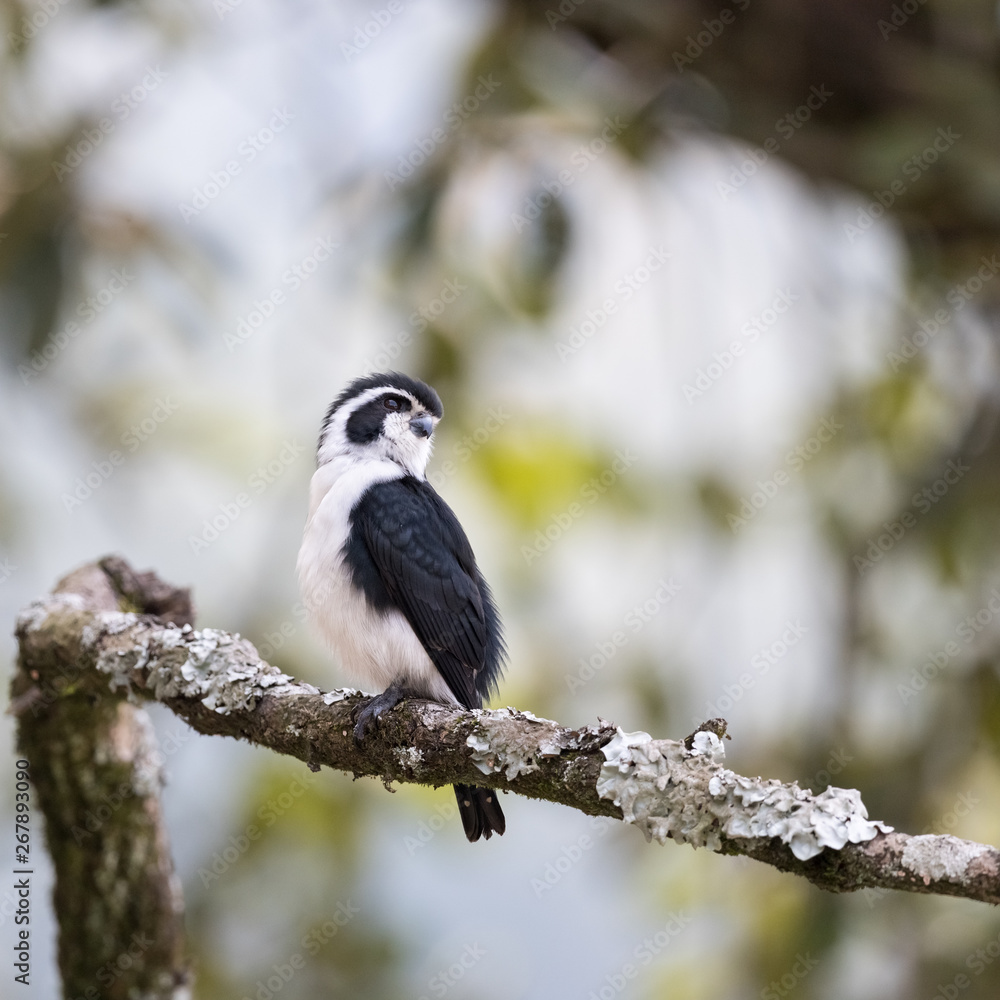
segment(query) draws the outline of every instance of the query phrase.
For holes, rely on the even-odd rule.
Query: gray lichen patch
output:
[[[966,877],[969,865],[981,856],[990,853],[989,847],[962,840],[949,835],[919,835],[908,838],[904,848],[901,861],[904,868],[927,884],[937,880],[961,881]]]
[[[144,685],[158,701],[179,697],[196,699],[213,711],[223,714],[254,708],[268,690],[294,684],[294,679],[261,660],[251,642],[217,629],[194,630],[190,626],[143,629],[140,635],[128,636],[127,632],[142,621],[132,613],[105,612],[98,615],[89,640],[94,646],[104,637],[96,663],[97,669],[108,676],[110,687],[130,689],[145,672]],[[120,635],[123,641],[121,645],[106,638]]]
[[[637,825],[648,839],[664,843],[667,838],[716,851],[721,848],[721,838],[780,838],[800,861],[816,856],[826,847],[840,849],[847,843],[862,843],[892,828],[869,820],[858,791],[830,788],[819,795],[777,781],[739,776],[721,765],[724,754],[721,742],[713,733],[699,733],[689,753],[681,742],[667,740],[655,741],[647,732],[625,733],[621,729],[603,749],[606,760],[597,782],[598,795],[620,807],[625,821]]]
[[[329,705],[345,700],[355,695],[360,693],[357,689],[349,688],[342,688],[323,693],[323,700],[324,704]]]
[[[65,609],[76,611],[83,611],[85,607],[84,599],[80,595],[71,593],[50,594],[35,600],[20,612],[17,621],[17,630],[19,634],[27,634],[41,628],[49,616],[60,610]]]
[[[691,749],[689,753],[694,756],[699,755],[708,756],[719,763],[725,758],[725,752],[724,745],[717,735],[711,731],[703,730],[693,734]]]
[[[466,743],[473,751],[471,758],[476,767],[485,774],[504,772],[508,781],[539,769],[537,757],[558,756],[565,750],[576,748],[578,742],[556,723],[510,708],[498,710],[478,710],[473,713],[477,718],[477,730],[467,737]]]
[[[269,689],[293,683],[293,678],[262,662],[252,644],[220,630],[205,629],[191,632],[181,637],[187,656],[178,673],[167,682],[178,686],[180,694],[186,697],[196,697],[208,708],[222,715],[254,707]],[[173,634],[168,641],[173,641]]]

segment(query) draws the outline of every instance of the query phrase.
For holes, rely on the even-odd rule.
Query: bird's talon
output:
[[[368,717],[360,718],[354,726],[353,734],[356,742],[363,743],[372,720],[370,716]]]
[[[398,685],[392,685],[381,694],[373,697],[358,713],[354,731],[354,737],[357,742],[363,742],[370,728],[380,717],[382,713],[394,707],[406,696],[402,687]]]

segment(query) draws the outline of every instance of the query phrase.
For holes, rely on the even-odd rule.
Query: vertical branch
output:
[[[58,959],[65,997],[116,1000],[139,996],[164,1000],[187,994],[188,971],[184,956],[181,890],[172,865],[159,799],[162,762],[147,713],[112,692],[96,697],[76,681],[91,665],[81,661],[80,648],[68,636],[55,636],[50,646],[52,661],[43,672],[27,668],[22,656],[13,684],[13,709],[18,715],[18,751],[29,760],[36,803],[44,817],[47,846],[55,867],[55,909],[59,927]],[[106,560],[107,565],[85,567],[61,581],[56,593],[80,595],[83,610],[118,610],[120,602],[147,611],[136,576],[115,579],[116,560]]]

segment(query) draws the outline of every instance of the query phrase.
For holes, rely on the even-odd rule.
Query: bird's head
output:
[[[317,461],[320,466],[340,456],[362,459],[389,459],[417,478],[423,479],[431,453],[433,432],[443,413],[441,401],[434,389],[422,382],[397,372],[371,374],[354,380],[341,393],[329,407],[320,432]]]

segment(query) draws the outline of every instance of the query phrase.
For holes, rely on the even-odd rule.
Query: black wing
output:
[[[505,653],[499,619],[490,590],[480,574],[469,542],[454,513],[427,482],[408,477],[370,486],[351,511],[351,529],[346,555],[354,580],[376,608],[399,607],[457,700],[466,707],[479,707],[497,686]]]

